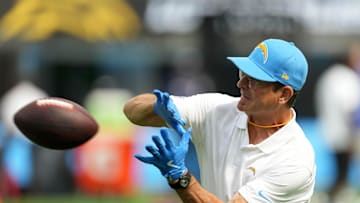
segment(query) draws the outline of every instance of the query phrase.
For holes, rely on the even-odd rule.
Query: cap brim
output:
[[[276,80],[274,79],[259,67],[247,57],[227,57],[227,59],[228,59],[234,63],[238,69],[239,69],[247,75],[255,79],[268,82],[275,82]]]

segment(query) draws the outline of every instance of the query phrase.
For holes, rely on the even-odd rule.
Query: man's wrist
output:
[[[176,170],[176,171],[174,170],[170,172],[168,172],[165,176],[169,184],[177,182],[180,178],[182,176],[186,174],[187,172],[188,174],[188,170],[185,166],[183,169]]]
[[[183,175],[180,176],[180,178],[173,180],[172,180],[168,178],[168,183],[170,187],[174,189],[178,189],[182,188],[183,189],[187,188],[190,183],[191,179],[191,173],[187,170],[185,170]]]

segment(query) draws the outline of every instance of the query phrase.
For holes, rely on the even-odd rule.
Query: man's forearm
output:
[[[123,109],[124,112],[127,118],[133,123],[137,125],[146,126],[150,126],[157,127],[166,126],[166,125],[165,121],[154,112],[153,106],[156,100],[156,97],[152,94],[148,93],[150,94],[142,94],[132,98],[128,100]]]
[[[184,203],[223,203],[222,201],[213,194],[205,190],[199,183],[193,175],[192,177],[189,186],[185,189],[179,188],[181,189],[176,189],[176,192],[180,198],[181,198]]]
[[[196,179],[196,178],[192,176],[191,181],[189,185],[186,189],[176,189],[176,192],[181,199],[184,203],[223,203],[223,201],[221,200],[213,194],[204,189]],[[235,193],[231,200],[226,203],[249,203],[241,196],[239,192]]]

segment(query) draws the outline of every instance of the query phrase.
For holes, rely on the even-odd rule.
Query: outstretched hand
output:
[[[170,136],[171,132],[169,128],[162,128],[160,131],[161,137],[163,141],[162,142],[159,136],[153,136],[152,139],[156,146],[148,145],[145,148],[152,156],[147,157],[136,154],[135,157],[139,160],[145,163],[154,165],[160,170],[162,175],[166,177],[169,180],[175,180],[180,178],[187,170],[185,163],[185,157],[188,151],[189,142],[191,138],[191,129],[189,129],[182,134],[181,133],[181,138],[179,143],[176,147]]]
[[[161,117],[180,135],[185,133],[186,132],[184,128],[185,124],[185,122],[178,111],[172,100],[167,92],[163,92],[159,90],[155,89],[153,92],[157,98],[156,102],[155,102],[153,107],[155,112]]]

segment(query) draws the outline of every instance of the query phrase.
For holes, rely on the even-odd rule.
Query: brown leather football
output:
[[[14,121],[19,130],[34,143],[47,148],[54,149],[68,149],[76,147],[86,142],[96,134],[98,130],[98,125],[94,118],[80,105],[72,101],[63,98],[51,97],[38,99],[26,105],[18,111],[14,116]]]

